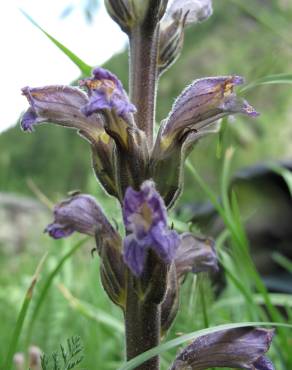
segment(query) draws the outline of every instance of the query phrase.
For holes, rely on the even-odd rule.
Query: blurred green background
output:
[[[90,258],[90,251],[94,241],[89,242],[68,260],[56,277],[44,299],[32,330],[30,325],[48,276],[60,259],[80,238],[74,237],[64,241],[52,241],[45,235],[39,234],[51,218],[50,212],[41,211],[39,216],[32,211],[28,220],[25,211],[21,217],[10,212],[11,219],[7,221],[7,214],[0,204],[0,215],[10,234],[18,233],[19,222],[23,230],[23,236],[18,236],[16,243],[4,233],[0,235],[0,315],[1,319],[0,356],[0,367],[7,350],[8,344],[24,294],[38,261],[45,252],[49,250],[49,255],[26,320],[17,349],[23,351],[33,343],[49,353],[57,348],[59,344],[71,335],[80,334],[85,348],[85,359],[81,368],[92,369],[115,369],[123,362],[123,341],[120,312],[110,304],[100,285],[98,273],[98,257]],[[236,74],[244,76],[249,84],[265,76],[283,73],[292,73],[292,2],[288,0],[214,0],[214,15],[206,22],[187,29],[184,50],[178,62],[162,76],[158,96],[157,123],[166,117],[175,98],[185,86],[195,79],[205,76]],[[24,134],[17,125],[0,135],[0,193],[20,196],[22,201],[26,201],[27,197],[37,199],[39,191],[53,203],[65,197],[68,191],[75,189],[94,194],[105,209],[110,218],[115,218],[119,223],[120,217],[117,204],[106,196],[96,182],[91,167],[89,145],[73,131],[49,125],[40,127],[32,134]],[[276,160],[291,160],[292,152],[292,84],[260,85],[246,93],[248,100],[261,114],[257,121],[238,116],[227,123],[223,133],[206,138],[196,146],[190,158],[193,165],[218,195],[224,148],[234,146],[236,150],[231,170],[232,174],[241,168],[265,161]],[[170,338],[180,332],[185,333],[205,326],[251,319],[239,290],[230,283],[215,301],[210,283],[189,277],[184,287],[182,297],[182,310],[171,333]],[[207,198],[190,173],[186,171],[184,195],[179,200],[178,207]],[[273,349],[272,355],[279,369],[291,369],[291,355],[284,349],[292,346],[291,333],[285,332],[287,344],[280,341]],[[126,50],[122,54],[116,55],[105,64],[127,87],[128,71],[127,66],[128,54]],[[285,297],[285,321],[291,319],[292,299],[288,293]],[[79,306],[72,297],[61,292],[64,285],[75,297],[91,305]],[[171,359],[171,353],[164,355],[163,365]],[[204,289],[205,299],[199,293],[200,289]]]

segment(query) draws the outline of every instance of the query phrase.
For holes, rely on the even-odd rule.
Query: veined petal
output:
[[[93,70],[93,77],[80,81],[81,86],[85,86],[87,88],[89,97],[89,102],[82,107],[82,111],[87,117],[94,113],[106,110],[113,110],[119,117],[126,118],[130,114],[136,112],[136,108],[129,100],[120,80],[113,74],[107,70],[99,67]]]
[[[92,236],[96,236],[97,232],[105,237],[114,238],[117,233],[114,229],[93,197],[85,194],[77,194],[64,201],[56,205],[54,209],[54,222],[47,226],[44,232],[48,232],[50,236],[56,239],[66,237],[77,231],[78,232]]]
[[[159,194],[155,189],[154,183],[150,181],[145,181],[142,185],[140,191],[136,191],[131,188],[127,189],[124,200],[123,211],[124,221],[128,234],[124,244],[124,260],[134,274],[138,276],[142,274],[144,267],[146,255],[149,249],[153,250],[165,264],[169,264],[173,261],[179,242],[179,237],[176,232],[168,229],[166,215],[166,209],[162,199]]]
[[[54,123],[65,127],[77,129],[81,136],[90,142],[92,147],[94,170],[103,187],[112,195],[118,197],[118,191],[115,176],[115,161],[113,157],[115,152],[115,145],[114,141],[106,132],[104,128],[104,117],[99,114],[94,114],[87,118],[80,110],[84,105],[88,103],[88,97],[83,91],[75,87],[59,85],[51,86],[36,88],[32,88],[26,87],[22,89],[23,93],[30,103],[30,107],[24,114],[21,120],[21,126],[24,131],[33,131],[35,126],[41,123],[48,122]]]
[[[23,94],[28,100],[30,107],[24,114],[21,121],[22,128],[26,131],[33,131],[35,125],[45,122],[52,122],[67,127],[83,131],[89,137],[94,137],[104,130],[99,116],[97,115],[87,118],[80,112],[80,108],[89,101],[86,94],[79,89],[75,87],[60,85],[53,85],[55,86],[50,86],[35,88],[26,87],[22,89]]]
[[[131,235],[127,236],[124,241],[124,260],[125,262],[133,273],[134,275],[139,276],[141,275],[143,271],[147,253],[149,248],[149,246],[144,244],[142,239],[142,243],[138,241],[132,233]]]
[[[172,17],[176,14],[181,11],[185,14],[187,14],[186,20],[186,24],[191,24],[201,22],[207,19],[211,16],[213,11],[212,6],[212,0],[172,0],[167,10],[165,17]]]
[[[243,78],[239,76],[228,76],[224,77],[204,78],[196,81],[184,90],[182,94],[178,97],[168,118],[162,123],[151,155],[150,164],[150,175],[156,183],[159,191],[168,207],[172,205],[180,193],[183,183],[183,171],[184,161],[191,151],[195,143],[204,136],[218,131],[218,120],[225,116],[236,113],[242,113],[252,117],[259,115],[246,101],[235,95],[234,90],[235,86],[243,83]]]
[[[190,130],[198,130],[227,115],[237,113],[242,113],[253,117],[259,114],[244,100],[236,96],[234,92],[234,87],[243,83],[243,78],[239,76],[225,76],[223,77],[212,77],[200,79],[195,81],[188,87],[187,87],[177,99],[167,120],[162,136],[162,142],[165,146],[169,146],[170,137],[173,139],[176,134],[180,136]]]
[[[272,339],[274,331],[265,329],[255,328],[236,328],[238,329],[224,330],[203,336],[197,339],[183,350],[177,357],[170,370],[203,370],[215,367],[240,368],[250,370],[273,370],[272,363],[263,356],[269,349]]]
[[[218,262],[217,255],[215,249],[215,245],[214,241],[208,238],[201,238],[197,237],[190,233],[182,233],[180,244],[177,250],[174,262],[175,263],[177,275],[179,280],[182,281],[188,272],[198,273],[203,272],[214,272],[218,271]]]

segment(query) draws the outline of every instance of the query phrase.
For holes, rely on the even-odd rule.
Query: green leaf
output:
[[[85,76],[90,76],[92,68],[92,67],[83,61],[74,53],[47,32],[31,17],[25,12],[21,10],[22,14],[35,26],[49,38],[66,56],[80,69],[81,73]]]
[[[141,364],[146,361],[153,357],[158,355],[168,350],[179,346],[187,342],[192,341],[204,335],[215,333],[224,330],[246,327],[251,327],[268,326],[289,328],[292,329],[292,325],[283,323],[259,322],[240,322],[242,323],[237,323],[221,325],[214,327],[197,331],[187,334],[175,339],[169,341],[147,351],[129,361],[117,370],[130,370],[134,369]]]
[[[31,342],[31,337],[36,320],[47,295],[54,279],[60,271],[66,261],[89,239],[88,237],[83,239],[79,242],[74,245],[61,259],[57,265],[47,278],[47,279],[44,284],[36,302],[34,308],[28,327],[27,337],[26,340],[27,346],[29,346]]]
[[[292,84],[292,74],[288,74],[282,73],[283,74],[278,74],[270,75],[260,78],[240,89],[240,93],[245,93],[255,88],[256,87],[264,85],[281,84]]]
[[[47,252],[42,258],[39,263],[34,274],[30,284],[26,292],[22,305],[21,309],[18,316],[9,346],[8,352],[4,368],[7,370],[10,370],[12,367],[12,362],[13,356],[17,351],[17,347],[19,339],[23,326],[32,298],[34,288],[37,282],[41,271],[47,257]]]
[[[124,327],[121,321],[115,318],[111,315],[104,311],[96,308],[90,304],[74,297],[71,293],[63,284],[59,284],[58,286],[64,297],[68,302],[71,307],[85,317],[99,323],[101,323],[110,327],[116,331],[121,332],[119,333],[124,333]]]

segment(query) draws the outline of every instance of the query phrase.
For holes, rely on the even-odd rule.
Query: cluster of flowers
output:
[[[179,305],[179,288],[188,272],[216,271],[218,267],[213,240],[200,238],[190,233],[179,234],[170,228],[167,221],[167,209],[173,205],[181,192],[183,181],[183,167],[185,159],[198,139],[216,130],[217,120],[231,114],[242,113],[255,118],[258,114],[247,102],[235,94],[234,87],[244,82],[240,76],[209,77],[196,80],[184,90],[175,102],[167,118],[163,121],[153,144],[154,115],[156,84],[159,77],[179,56],[183,43],[184,30],[186,26],[206,19],[212,14],[212,0],[105,0],[109,14],[129,36],[132,68],[131,73],[131,100],[116,75],[102,68],[94,68],[92,77],[80,80],[80,87],[58,85],[35,88],[26,87],[22,90],[31,107],[24,113],[21,123],[23,130],[31,132],[40,123],[49,122],[74,129],[89,142],[92,152],[93,169],[100,183],[108,194],[117,198],[121,204],[126,234],[125,238],[113,227],[93,197],[85,194],[75,194],[55,207],[54,220],[45,230],[55,239],[66,237],[77,231],[95,238],[101,263],[101,280],[110,298],[126,312],[128,305],[129,288],[134,287],[139,293],[140,305],[153,301],[159,308],[160,332],[162,336],[174,321]],[[263,354],[268,350],[273,334],[271,330],[252,328],[242,328],[223,331],[203,336],[192,343],[179,354],[172,365],[171,370],[193,369],[198,370],[217,366],[261,370],[273,370],[273,365]],[[150,50],[142,49],[150,41]],[[129,273],[133,284],[129,285]],[[145,53],[149,54],[148,63]]]

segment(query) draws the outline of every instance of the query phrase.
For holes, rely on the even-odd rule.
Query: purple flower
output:
[[[56,205],[54,209],[54,222],[48,225],[44,232],[48,232],[51,237],[58,239],[66,237],[70,235],[75,231],[92,236],[96,236],[97,231],[103,235],[114,236],[116,233],[112,226],[95,200],[92,196],[84,194],[77,194],[62,202]]]
[[[237,329],[224,330],[214,333],[201,336],[183,350],[177,357],[170,370],[182,370],[186,369],[199,370],[203,370],[215,367],[242,368],[248,370],[274,370],[272,362],[263,355],[268,351],[273,337],[274,331],[265,329],[255,328],[235,328]]]
[[[183,91],[174,104],[162,134],[164,138],[177,133],[182,133],[183,130],[199,130],[205,127],[211,123],[227,115],[234,113],[242,113],[255,118],[258,114],[246,101],[236,96],[234,92],[234,87],[243,83],[243,78],[239,76],[225,76],[221,77],[215,77],[203,78],[195,81]]]
[[[163,261],[168,264],[173,260],[180,241],[178,234],[174,231],[168,229],[167,222],[167,212],[163,201],[159,194],[155,189],[153,181],[145,181],[142,185],[140,191],[136,191],[129,187],[125,194],[123,209],[124,224],[128,233],[124,241],[124,258],[125,262],[136,276],[140,276],[143,271],[148,250],[153,249]]]
[[[213,11],[212,6],[212,0],[173,0],[169,2],[170,4],[165,15],[166,19],[173,17],[175,17],[177,13],[181,12],[186,15],[186,24],[192,24],[203,21],[207,19],[211,16]]]
[[[191,151],[194,145],[199,139],[208,134],[217,131],[215,122],[226,116],[237,113],[242,113],[254,118],[258,114],[254,108],[249,105],[243,98],[237,97],[234,91],[234,87],[243,83],[243,78],[239,76],[225,76],[221,77],[210,77],[197,80],[187,87],[177,99],[168,117],[161,126],[154,147],[151,154],[150,165],[150,170],[151,176],[155,182],[160,193],[163,197],[167,206],[171,206],[178,197],[182,189],[183,181],[183,172],[184,161]]]
[[[176,253],[175,259],[174,261],[176,269],[177,276],[179,281],[182,281],[188,272],[198,273],[203,272],[214,272],[218,271],[218,262],[217,255],[215,249],[215,245],[213,240],[206,238],[201,238],[197,237],[190,233],[183,233],[181,236],[181,241]]]
[[[88,98],[84,92],[75,87],[60,85],[55,85],[53,86],[49,86],[34,88],[26,87],[22,89],[22,92],[28,100],[30,107],[24,114],[21,120],[21,126],[24,131],[33,131],[34,127],[35,126],[41,123],[50,122],[79,130],[89,138],[102,134],[104,131],[101,119],[97,114],[87,119],[80,111],[80,108],[88,102]]]
[[[89,102],[82,107],[82,111],[86,116],[90,116],[95,112],[99,112],[105,110],[112,110],[117,113],[117,115],[123,118],[127,117],[128,114],[136,112],[135,106],[130,102],[122,84],[116,76],[107,70],[102,68],[97,68],[93,70],[93,77],[84,80],[79,83],[88,88]]]

